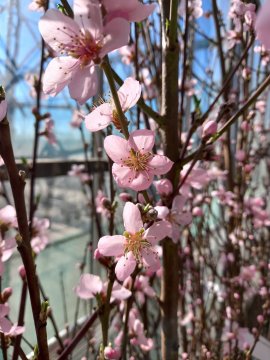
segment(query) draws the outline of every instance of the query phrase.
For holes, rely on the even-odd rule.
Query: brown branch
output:
[[[24,324],[24,317],[26,304],[27,292],[27,284],[26,280],[23,280],[20,305],[19,311],[18,322],[18,326],[23,326]],[[18,335],[15,339],[13,355],[12,356],[12,360],[17,360],[19,355],[20,355],[20,346],[22,335]]]
[[[179,158],[179,129],[182,125],[177,122],[178,106],[178,90],[179,58],[179,46],[177,37],[172,34],[177,34],[176,30],[170,27],[177,27],[177,11],[173,11],[178,5],[178,0],[173,0],[169,1],[165,0],[160,0],[161,14],[162,44],[162,86],[161,109],[161,114],[164,120],[165,155],[176,163]],[[162,312],[162,335],[161,339],[162,355],[162,360],[177,360],[179,343],[178,336],[178,325],[177,316],[179,292],[178,289],[179,284],[178,257],[177,245],[170,239],[166,238],[163,242],[163,270],[161,290]],[[178,183],[178,174],[177,167],[175,164],[167,176],[174,184]],[[169,32],[166,26],[169,24]]]
[[[11,140],[9,123],[6,117],[0,124],[0,153],[5,163],[8,172],[17,215],[19,234],[17,237],[18,252],[19,251],[26,271],[26,275],[29,292],[35,327],[39,351],[39,359],[48,360],[49,358],[47,342],[46,323],[40,319],[41,306],[38,282],[35,265],[32,254],[32,250],[30,242],[30,235],[27,217],[24,195],[24,190],[25,184],[23,172],[18,172],[14,156]]]
[[[60,355],[57,360],[66,360],[69,354],[74,350],[77,345],[82,339],[86,334],[88,330],[93,324],[98,317],[100,313],[104,310],[104,306],[102,306],[93,313],[85,323],[80,330],[76,335],[71,342]]]

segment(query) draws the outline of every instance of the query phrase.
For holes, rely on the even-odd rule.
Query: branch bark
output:
[[[14,156],[11,140],[9,123],[6,117],[0,124],[0,155],[2,156],[8,172],[17,215],[19,234],[17,237],[17,247],[22,259],[26,271],[26,275],[30,298],[34,321],[39,351],[39,360],[49,360],[46,329],[46,323],[40,319],[41,307],[40,296],[37,276],[36,273],[36,268],[32,254],[32,250],[30,242],[30,235],[24,196],[24,189],[25,185],[24,174],[23,172],[18,172]]]
[[[162,87],[161,114],[164,119],[165,155],[175,162],[179,159],[179,126],[177,117],[178,111],[178,80],[179,46],[177,38],[177,16],[178,0],[160,0],[161,14],[162,42]],[[177,245],[170,239],[168,238],[163,241],[163,271],[161,295],[162,307],[162,360],[178,360],[178,327],[177,320],[179,275],[178,266],[178,258]],[[175,165],[167,176],[174,183],[178,182],[177,172],[177,168]]]

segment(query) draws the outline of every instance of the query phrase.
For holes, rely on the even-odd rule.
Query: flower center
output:
[[[142,261],[142,257],[141,253],[144,248],[149,248],[152,246],[151,245],[147,240],[142,238],[144,231],[144,229],[139,230],[141,231],[134,233],[136,234],[129,234],[131,233],[125,231],[123,235],[126,237],[126,242],[124,245],[124,253],[132,252],[134,257],[135,258],[137,262],[141,263]]]
[[[142,153],[139,151],[134,151],[133,149],[131,150],[130,151],[130,155],[127,159],[122,162],[131,169],[137,172],[147,170],[149,161],[152,157],[152,153],[148,152],[144,153]]]
[[[56,29],[66,35],[70,38],[70,43],[59,43],[58,47],[60,52],[63,56],[65,54],[80,60],[80,63],[82,67],[89,64],[92,61],[98,61],[99,57],[99,52],[103,45],[102,42],[103,38],[95,39],[88,30],[81,31],[78,33],[76,33],[71,29],[65,26]],[[56,38],[53,39],[56,41]]]
[[[100,42],[95,40],[89,32],[90,31],[85,31],[85,33],[80,32],[80,34],[74,37],[73,38],[71,47],[69,50],[69,55],[76,58],[80,59],[81,65],[84,66],[97,59],[99,54],[99,52],[102,47],[101,43]]]

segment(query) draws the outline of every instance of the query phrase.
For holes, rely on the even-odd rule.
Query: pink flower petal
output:
[[[124,244],[126,240],[125,236],[119,235],[115,235],[113,236],[103,236],[103,237],[99,239],[98,245],[98,249],[101,254],[105,256],[119,256],[123,254],[124,250]]]
[[[104,30],[105,36],[103,40],[103,46],[99,54],[100,54],[101,59],[102,58],[107,54],[112,51],[121,47],[128,44],[129,40],[130,24],[125,20],[120,18],[116,18],[111,21],[105,25]]]
[[[143,262],[145,267],[149,270],[153,272],[155,272],[161,268],[160,260],[157,253],[155,252],[153,248],[151,249],[143,249],[142,252]]]
[[[132,182],[134,178],[136,173],[128,167],[123,165],[121,165],[114,163],[112,167],[112,173],[114,178],[116,182],[119,187],[130,187],[130,185]]]
[[[10,310],[9,306],[6,304],[0,304],[0,319],[8,315]]]
[[[129,141],[130,147],[136,151],[147,152],[151,151],[154,145],[155,139],[154,132],[150,130],[144,129],[140,129],[142,130],[137,130],[132,132],[130,135]]]
[[[157,210],[158,214],[158,218],[161,219],[167,219],[165,218],[169,215],[170,211],[166,206],[156,206],[155,209]]]
[[[63,14],[59,11],[54,9],[49,9],[41,18],[39,22],[39,29],[41,34],[43,38],[52,49],[59,53],[60,53],[63,45],[66,46],[71,45],[74,37],[78,34],[80,30],[77,24],[74,20],[67,16]]]
[[[80,278],[79,284],[75,289],[75,291],[78,297],[85,299],[89,299],[94,297],[97,293],[101,293],[103,285],[101,280],[99,276],[94,275],[90,274],[83,274]]]
[[[72,80],[69,85],[69,91],[72,98],[79,102],[82,106],[88,99],[96,94],[98,90],[98,78],[96,70],[94,65],[91,66],[79,67],[75,74],[73,75]]]
[[[19,326],[16,324],[18,323],[14,324],[13,325],[9,331],[6,335],[12,337],[16,337],[14,336],[20,335],[25,331],[25,327],[23,326]]]
[[[1,121],[6,117],[7,111],[7,104],[8,106],[6,99],[2,100],[0,102],[0,121]]]
[[[128,187],[136,191],[140,191],[148,189],[151,185],[153,181],[154,175],[152,174],[150,174],[145,171],[146,172],[140,172],[136,173],[133,179],[134,180],[131,180]]]
[[[120,258],[115,268],[115,272],[118,279],[118,280],[123,281],[132,274],[135,269],[136,265],[136,261],[131,251]]]
[[[156,155],[148,162],[149,167],[151,167],[151,171],[156,175],[162,175],[167,173],[172,167],[173,163],[170,159],[165,156],[161,155]]]
[[[172,210],[174,210],[178,212],[182,212],[183,208],[186,203],[188,199],[188,198],[182,195],[178,195],[174,197],[172,205]]]
[[[110,135],[105,138],[104,143],[104,147],[107,154],[114,162],[119,163],[120,163],[129,156],[129,148],[127,140],[119,136],[111,135]]]
[[[94,39],[99,39],[103,29],[101,9],[98,3],[96,4],[88,0],[74,0],[73,8],[74,14],[74,19],[80,27],[82,32],[86,30],[85,29],[89,32]]]
[[[127,231],[132,234],[134,234],[139,231],[143,228],[143,224],[140,211],[136,205],[130,202],[127,202],[124,207],[123,214],[124,225],[126,230]]]
[[[137,0],[131,0],[127,1],[123,0],[103,0],[103,3],[107,11],[106,22],[115,17],[122,17],[131,22],[135,21],[140,22],[146,18],[153,12],[155,8],[155,4],[144,5]]]
[[[4,317],[0,319],[0,332],[3,332],[5,334],[9,333],[10,329],[11,331],[12,325],[12,323],[6,318]]]
[[[257,36],[257,37],[267,49],[270,49],[270,41],[269,34],[270,26],[269,22],[270,10],[270,3],[269,1],[265,1],[263,5],[260,8],[258,12],[255,24],[255,28]]]
[[[111,123],[112,119],[112,108],[110,104],[109,103],[105,103],[101,105],[100,105],[89,114],[85,117],[85,123],[86,127],[88,130],[93,132],[98,131],[105,128],[106,127]]]
[[[115,280],[112,290],[112,297],[118,300],[124,300],[130,297],[132,293],[131,292],[131,291],[127,289],[123,286],[122,286],[117,282]]]
[[[79,67],[79,63],[77,59],[68,56],[66,57],[57,57],[52,60],[47,67],[43,79],[43,90],[45,94],[49,94],[52,96],[54,96],[60,92],[68,84],[69,84],[72,79],[73,74],[77,71],[77,67]]]
[[[139,82],[130,77],[126,79],[125,80],[123,84],[118,91],[119,98],[122,108],[124,112],[131,108],[136,104],[139,99],[141,95],[141,86]]]
[[[192,214],[189,212],[185,212],[187,213],[182,213],[180,217],[179,215],[179,219],[178,222],[179,224],[184,226],[190,224],[192,221]]]
[[[158,242],[171,234],[171,225],[168,221],[164,220],[156,222],[146,230],[143,237],[149,241],[152,245],[156,245]]]

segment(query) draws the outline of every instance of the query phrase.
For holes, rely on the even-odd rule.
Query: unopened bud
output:
[[[211,120],[204,125],[203,126],[202,137],[203,139],[208,138],[215,134],[217,131],[217,123],[215,121]]]
[[[264,322],[264,316],[262,315],[258,315],[257,318],[257,320],[259,324],[263,324]]]
[[[1,297],[2,297],[2,301],[3,303],[7,302],[10,296],[12,295],[13,291],[11,287],[7,287],[9,288],[5,288],[2,292]]]
[[[119,198],[124,202],[127,202],[132,201],[132,197],[129,193],[123,192],[119,194]]]
[[[102,203],[103,207],[109,210],[111,209],[111,202],[108,198],[104,197],[102,200]]]
[[[203,212],[200,207],[194,207],[192,211],[192,215],[195,216],[202,216],[203,214]]]
[[[18,272],[22,280],[25,280],[26,278],[26,273],[24,265],[21,265],[20,267],[19,265]]]
[[[153,221],[157,219],[158,213],[158,211],[156,209],[152,208],[151,208],[147,211],[146,216],[149,221]]]

